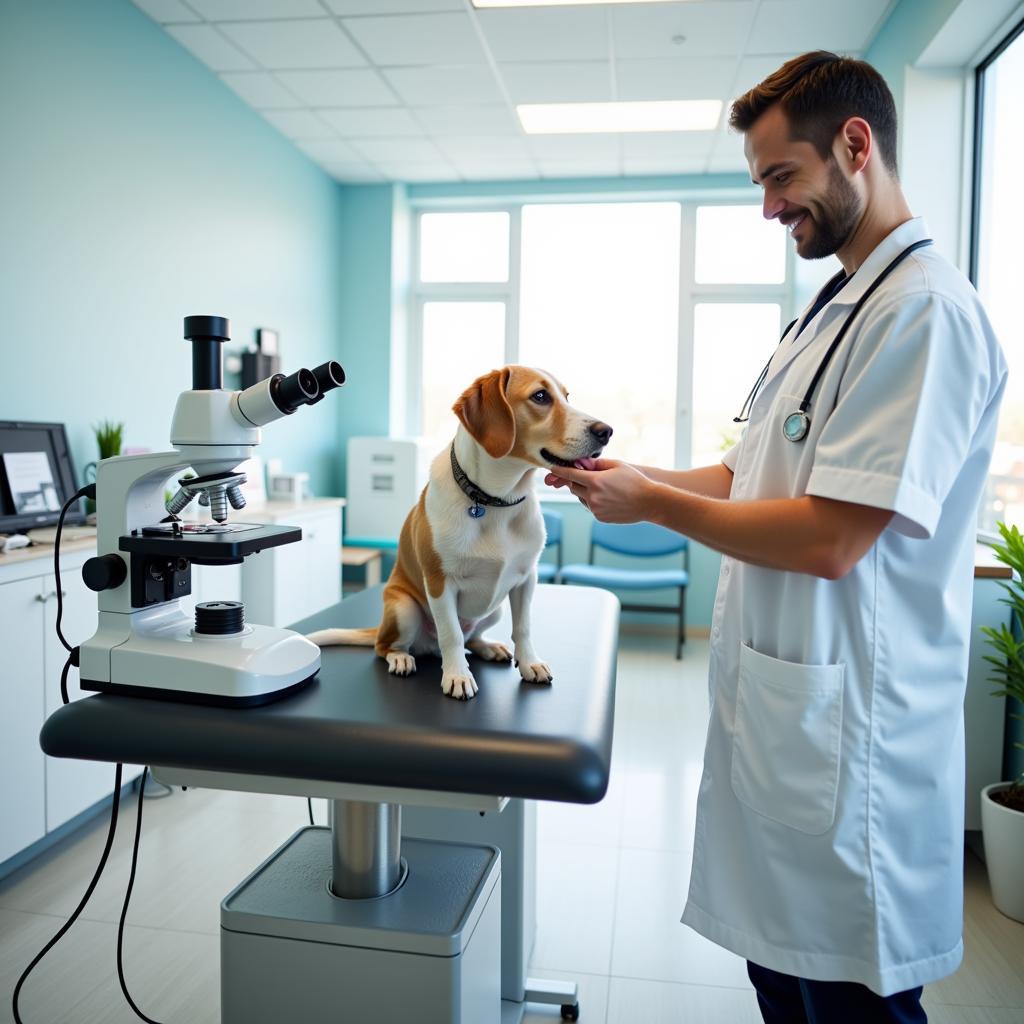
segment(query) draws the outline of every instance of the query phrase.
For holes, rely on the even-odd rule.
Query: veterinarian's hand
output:
[[[610,469],[627,464],[617,460],[587,458],[577,460],[576,464],[578,468],[589,471]],[[553,472],[548,472],[544,479],[544,484],[556,488],[569,487],[569,481]]]
[[[633,523],[643,520],[649,489],[654,485],[650,478],[631,465],[610,460],[594,460],[594,467],[590,469],[560,467],[550,475],[559,479],[560,484],[569,486],[570,491],[586,506],[599,521],[611,523]]]

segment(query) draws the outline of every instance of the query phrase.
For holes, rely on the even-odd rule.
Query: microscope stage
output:
[[[300,541],[303,532],[296,527],[238,523],[227,525],[225,530],[216,524],[165,523],[152,526],[119,538],[119,550],[140,554],[185,558],[200,564],[239,561],[245,556],[267,548]],[[210,527],[217,527],[216,532],[211,531]]]

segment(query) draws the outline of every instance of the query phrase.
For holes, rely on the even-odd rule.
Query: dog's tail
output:
[[[377,638],[378,627],[368,627],[366,628],[335,628],[320,630],[307,635],[307,638],[319,646],[341,645],[364,646],[374,646]]]

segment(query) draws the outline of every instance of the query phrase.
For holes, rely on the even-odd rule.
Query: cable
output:
[[[128,992],[123,969],[123,934],[136,872],[142,822],[143,806],[143,799],[149,766],[145,766],[140,781],[137,804],[137,816],[129,880],[118,926],[117,945],[117,967],[120,986],[126,1000],[137,1016],[148,1024],[160,1024],[143,1013],[138,1007]]]
[[[62,671],[60,683],[60,691],[62,702],[65,705],[69,703],[68,686],[68,674],[72,664],[78,665],[75,655],[78,648],[74,648],[69,654]]]
[[[56,580],[57,614],[56,621],[56,630],[58,638],[67,651],[72,652],[72,648],[63,635],[61,628],[63,605],[63,592],[61,587],[59,558],[61,535],[65,516],[68,510],[74,502],[85,496],[95,501],[96,493],[96,484],[88,484],[80,489],[66,501],[59,514],[54,547],[54,569]]]
[[[309,821],[311,826],[315,826],[315,823],[313,813],[312,802],[310,797],[307,797],[308,810],[309,816]]]
[[[12,1007],[15,1024],[24,1024],[18,1012],[19,995],[24,983],[34,968],[72,926],[83,910],[91,896],[98,882],[107,861],[112,845],[116,829],[122,777],[122,764],[118,763],[116,767],[114,788],[110,823],[106,842],[97,868],[83,898],[71,916],[53,937],[36,956],[21,975],[13,991]]]

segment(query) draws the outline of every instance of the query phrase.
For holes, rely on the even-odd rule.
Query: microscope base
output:
[[[311,1024],[341,1020],[409,1021],[418,1024],[499,1024],[501,1017],[500,982],[500,853],[492,847],[409,839],[401,847],[409,875],[395,892],[375,899],[343,900],[331,894],[332,843],[330,830],[319,828],[301,829],[226,897],[221,906],[221,1024],[276,1024],[289,1019]]]

